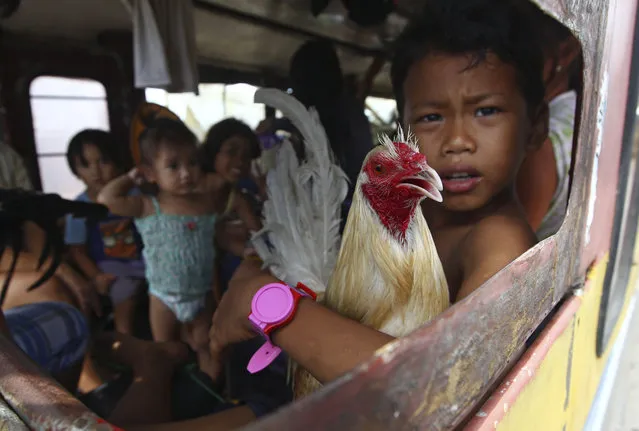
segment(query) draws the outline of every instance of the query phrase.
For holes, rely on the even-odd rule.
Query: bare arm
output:
[[[550,139],[546,140],[540,149],[534,152],[528,154],[518,173],[517,182],[517,194],[526,214],[529,223],[534,231],[538,230],[544,218],[550,207],[551,202],[557,188],[558,180],[556,161]]]
[[[259,218],[253,211],[249,202],[246,197],[240,194],[236,194],[236,211],[238,215],[243,222],[250,231],[259,231],[262,226]]]
[[[463,245],[463,249],[467,251],[464,256],[462,264],[463,278],[462,284],[455,301],[459,301],[472,293],[494,275],[536,244],[536,238],[525,221],[501,216],[482,221],[476,226]]]
[[[146,198],[142,196],[129,196],[128,194],[136,184],[134,177],[135,173],[133,171],[128,174],[118,177],[106,185],[99,194],[97,200],[100,203],[108,207],[110,212],[117,215],[127,217],[133,217],[138,218],[150,214],[149,205]]]
[[[88,255],[85,245],[71,245],[69,247],[69,251],[72,261],[77,265],[80,270],[87,278],[92,280],[96,278],[101,272],[97,265],[95,263]]]
[[[370,93],[371,89],[372,89],[375,78],[379,73],[385,64],[386,62],[386,58],[382,56],[375,58],[367,70],[360,85],[358,86],[356,98],[363,104]]]
[[[320,381],[325,383],[336,379],[368,359],[381,347],[395,339],[391,336],[375,330],[355,321],[344,317],[308,299],[302,299],[300,303],[295,317],[291,323],[275,333],[273,340],[297,362]],[[320,330],[309,330],[309,328],[323,328]]]
[[[291,358],[297,362],[322,382],[332,381],[371,357],[375,351],[395,338],[342,316],[308,299],[302,299],[291,323],[273,334],[273,341],[289,354]],[[261,263],[255,260],[245,260],[237,270],[215,313],[210,334],[211,340],[211,355],[217,358],[228,344],[252,338],[256,335],[246,316],[249,314],[253,296],[263,285],[279,281],[268,273],[260,270]]]

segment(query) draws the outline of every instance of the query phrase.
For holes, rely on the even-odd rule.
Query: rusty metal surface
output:
[[[24,354],[15,344],[0,333],[0,395],[11,409],[19,415],[22,420],[32,430],[63,431],[78,431],[82,430],[113,431],[118,429],[103,420],[90,411],[80,402],[50,378],[45,376]]]
[[[619,114],[619,124],[606,115],[606,100],[617,100],[623,112],[630,61],[610,59],[612,55],[623,55],[623,49],[610,49],[616,45],[632,46],[632,31],[613,33],[614,20],[634,20],[634,2],[594,0],[546,0],[539,3],[574,30],[581,40],[584,51],[585,71],[575,175],[566,221],[558,234],[538,245],[494,277],[472,295],[453,307],[429,325],[383,349],[366,364],[315,394],[251,426],[246,430],[388,430],[452,429],[458,426],[492,388],[521,352],[526,339],[570,288],[583,282],[586,270],[596,255],[606,251],[610,235],[611,209],[604,204],[613,198],[617,179],[615,175],[624,116]],[[594,215],[588,213],[590,192],[593,187],[608,195]],[[584,251],[587,222],[593,223],[589,240],[592,245]],[[592,174],[599,180],[592,188]],[[608,128],[617,126],[619,136]],[[607,79],[614,76],[615,85]],[[603,137],[607,139],[601,151]]]
[[[29,431],[29,429],[15,412],[6,404],[4,400],[0,399],[0,430],[5,431]]]

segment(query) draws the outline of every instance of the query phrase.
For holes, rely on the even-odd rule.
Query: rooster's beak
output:
[[[440,177],[436,171],[431,167],[427,165],[422,174],[426,179],[428,183],[432,186],[425,190],[427,197],[437,202],[442,202],[443,199],[441,193],[443,189],[443,185]]]
[[[419,189],[423,196],[431,199],[437,202],[442,202],[443,199],[441,193],[443,189],[442,181],[436,171],[428,165],[424,165],[422,171],[413,176],[405,178],[401,181],[401,186],[414,188],[415,189]]]

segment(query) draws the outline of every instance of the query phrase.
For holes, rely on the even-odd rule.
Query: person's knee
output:
[[[85,317],[78,309],[67,303],[50,301],[34,304],[28,304],[6,311],[7,326],[16,344],[33,360],[50,373],[60,373],[74,367],[82,361],[87,351],[90,335],[89,326]]]

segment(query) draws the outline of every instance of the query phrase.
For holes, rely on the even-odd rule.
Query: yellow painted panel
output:
[[[498,424],[494,424],[494,428],[505,431],[543,430],[548,431],[581,431],[585,424],[605,366],[609,355],[627,311],[629,301],[634,292],[634,288],[627,289],[625,302],[621,314],[605,352],[600,359],[596,355],[596,337],[601,297],[608,259],[607,255],[593,267],[588,275],[589,287],[582,292],[577,292],[582,302],[567,328],[555,341],[529,383],[524,387],[507,413]],[[638,239],[629,285],[635,287],[638,274],[637,267],[634,263],[639,256],[639,241]]]

